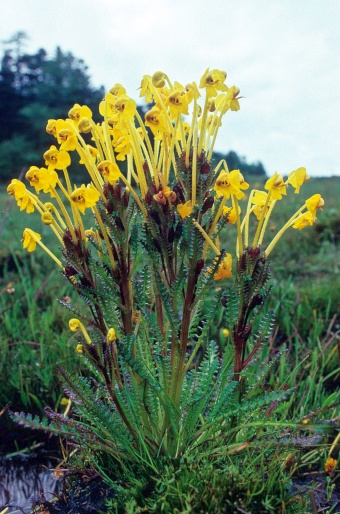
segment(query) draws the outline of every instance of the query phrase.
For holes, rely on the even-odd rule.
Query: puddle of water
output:
[[[37,459],[27,458],[21,458],[3,459],[0,458],[0,513],[6,506],[10,507],[6,514],[23,513],[29,513],[32,505],[32,497],[37,498],[40,492],[44,492],[46,499],[51,500],[60,490],[61,482],[55,478],[52,469],[57,465],[50,460],[41,458]]]

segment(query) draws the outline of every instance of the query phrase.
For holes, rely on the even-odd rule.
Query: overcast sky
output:
[[[304,165],[311,176],[340,175],[340,0],[78,0],[0,0],[1,9],[0,26],[0,41],[8,39],[17,31],[26,31],[30,38],[25,50],[32,53],[43,46],[51,57],[57,45],[88,63],[94,86],[104,85],[107,89],[117,82],[122,83],[133,98],[138,101],[138,88],[143,74],[151,74],[158,70],[165,71],[173,81],[177,80],[183,84],[199,80],[207,66],[228,71],[227,86],[238,85],[243,97],[240,112],[226,115],[215,149],[227,153],[231,148],[251,162],[261,160],[269,174],[275,171],[285,174]]]

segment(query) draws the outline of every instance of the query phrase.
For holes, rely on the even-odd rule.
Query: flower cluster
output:
[[[110,232],[103,218],[102,210],[98,209],[98,201],[109,212],[109,195],[123,187],[136,204],[147,223],[156,202],[166,212],[174,213],[183,224],[189,220],[205,241],[200,255],[204,261],[208,250],[212,250],[220,260],[219,269],[213,274],[216,280],[231,277],[232,253],[221,255],[218,235],[223,223],[236,223],[238,236],[237,256],[248,246],[256,247],[263,245],[266,227],[276,202],[282,199],[290,184],[298,194],[301,186],[309,177],[302,167],[291,172],[285,181],[279,172],[267,180],[264,191],[254,190],[248,194],[248,203],[242,220],[239,202],[244,198],[249,186],[239,170],[229,170],[226,161],[221,161],[213,170],[210,163],[217,134],[226,113],[239,110],[240,90],[235,86],[228,87],[225,82],[227,75],[224,71],[207,69],[197,85],[194,81],[184,86],[178,82],[172,83],[163,71],[143,76],[139,93],[151,107],[145,114],[143,119],[134,101],[129,97],[121,84],[116,84],[105,96],[98,109],[104,121],[95,124],[88,106],[76,104],[70,109],[67,119],[48,120],[46,130],[56,141],[43,155],[45,167],[31,166],[25,177],[35,191],[35,195],[20,181],[14,178],[8,188],[8,193],[14,196],[20,209],[30,213],[37,209],[44,224],[50,226],[61,245],[65,247],[65,233],[76,244],[81,240],[87,245],[89,232],[99,245],[105,244],[112,267],[117,267]],[[324,207],[324,200],[317,194],[307,200],[269,243],[265,251],[268,256],[287,228],[301,229],[315,222],[317,209]],[[71,163],[71,152],[75,153],[86,168],[89,176],[89,183],[78,186],[72,183],[68,170]],[[29,229],[24,230],[24,247],[32,251],[39,245],[46,249],[39,234]],[[82,216],[88,208],[93,211],[96,229],[85,229]],[[252,214],[258,225],[253,242],[249,242],[249,226]],[[44,202],[41,198],[41,193],[50,195],[50,201]],[[120,161],[126,161],[126,173],[122,172]],[[58,264],[62,265],[55,255],[49,252]],[[211,214],[209,220],[204,214],[209,210]]]

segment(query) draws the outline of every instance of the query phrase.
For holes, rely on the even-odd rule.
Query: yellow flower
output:
[[[226,72],[214,69],[210,72],[208,67],[200,81],[199,88],[206,88],[206,93],[208,98],[213,97],[218,95],[218,91],[227,91],[228,87],[224,83],[227,76]]]
[[[338,463],[338,462],[336,459],[332,458],[328,458],[324,466],[326,473],[329,473],[333,471],[336,467]]]
[[[115,150],[117,154],[116,159],[120,161],[124,161],[131,150],[131,136],[127,134],[120,136],[114,143]]]
[[[57,131],[57,120],[53,119],[49,119],[46,127],[46,131],[47,133],[56,137]]]
[[[154,90],[153,92],[152,81],[152,77],[148,75],[144,75],[142,81],[141,80],[140,93],[139,97],[145,97],[145,102],[147,103],[151,103],[153,98]]]
[[[308,211],[305,213],[300,215],[296,220],[292,226],[295,229],[301,230],[302,229],[309,225],[312,226],[314,223],[316,219],[312,214],[312,213]]]
[[[64,128],[58,132],[58,141],[60,145],[61,143],[60,149],[65,150],[72,151],[76,149],[78,143],[77,142],[77,138],[75,134],[72,129],[68,128]]]
[[[74,318],[69,320],[69,329],[73,332],[77,332],[81,327],[81,322],[77,319]]]
[[[167,132],[166,122],[165,121],[164,116],[164,112],[160,110],[157,106],[155,106],[145,114],[145,126],[151,127],[150,128],[154,135],[157,135],[158,132]]]
[[[271,203],[271,198],[267,203],[267,198],[268,196],[266,192],[257,190],[253,195],[251,201],[255,206],[253,210],[253,212],[258,220],[262,219],[264,206],[267,204],[267,212],[269,208]]]
[[[83,184],[80,188],[75,189],[70,196],[71,201],[76,205],[82,214],[84,214],[86,208],[94,207],[100,196],[100,194],[97,190],[92,184],[88,184],[87,187]]]
[[[302,184],[309,180],[310,177],[308,175],[306,171],[306,168],[302,167],[292,171],[288,176],[286,183],[291,185],[295,188],[295,192],[297,195],[300,191],[300,188]]]
[[[112,185],[118,180],[121,175],[118,165],[107,160],[105,160],[98,164],[97,167],[98,171],[101,173],[105,180],[111,184]]]
[[[17,204],[20,208],[20,212],[21,211],[25,210],[27,214],[34,212],[34,208],[35,210],[34,204],[31,198],[27,192],[26,192],[24,196],[20,199],[17,200]]]
[[[232,276],[232,258],[231,254],[227,253],[225,257],[223,259],[219,267],[217,272],[214,275],[214,280],[218,281],[227,278],[231,278]]]
[[[126,94],[126,90],[121,84],[117,83],[110,89],[110,93],[114,96],[118,97],[123,96]]]
[[[7,188],[7,192],[12,195],[14,195],[16,201],[18,206],[20,207],[20,211],[25,210],[27,214],[34,212],[34,205],[31,198],[26,189],[25,185],[20,181],[16,179],[13,179]]]
[[[230,224],[235,224],[237,220],[236,210],[234,208],[225,206],[227,207],[224,207],[222,212],[224,217],[225,215],[227,218],[227,223]],[[240,214],[241,210],[239,207],[239,212]]]
[[[223,328],[225,329],[222,329],[222,333],[225,338],[227,338],[229,336],[230,332],[227,328]]]
[[[75,104],[69,111],[68,114],[69,118],[73,120],[77,126],[78,122],[79,123],[80,119],[84,117],[88,118],[92,118],[92,113],[91,109],[87,106],[86,105],[80,106],[79,104]]]
[[[105,100],[101,101],[99,105],[99,110],[100,114],[104,117],[106,116],[109,117],[115,114],[116,112],[115,106],[116,98],[113,94],[109,93],[108,92],[105,96]]]
[[[56,146],[52,145],[49,150],[44,153],[43,157],[45,160],[45,165],[49,165],[53,168],[61,170],[68,167],[71,163],[71,159],[69,153],[64,150],[57,150]]]
[[[190,83],[185,86],[186,91],[190,92],[192,96],[194,99],[198,99],[201,95],[200,94],[196,83],[194,82]]]
[[[119,118],[127,119],[132,117],[135,115],[136,111],[136,104],[132,99],[127,96],[120,96],[116,101],[114,105],[115,108],[117,112]]]
[[[26,192],[26,187],[23,182],[17,179],[12,179],[11,183],[8,185],[7,189],[7,193],[11,195],[14,195],[16,201],[22,198],[23,198]]]
[[[107,336],[107,342],[112,342],[116,340],[116,333],[114,328],[110,328],[108,331]]]
[[[182,219],[186,218],[188,216],[192,213],[193,209],[191,199],[184,204],[181,203],[177,205],[177,208],[178,212]]]
[[[240,92],[240,90],[238,87],[234,86],[231,86],[228,91],[228,95],[230,99],[230,109],[233,111],[238,111],[240,108],[239,102],[239,98],[238,96]]]
[[[217,111],[220,111],[224,115],[229,109],[233,111],[238,111],[240,108],[238,96],[241,90],[235,86],[233,86],[226,92],[228,93],[223,93],[218,95],[215,100],[215,104]]]
[[[77,352],[82,354],[83,352],[83,346],[80,342],[78,345],[77,343],[76,350]]]
[[[186,91],[177,81],[174,85],[174,90],[169,94],[164,104],[169,107],[172,120],[173,119],[177,119],[178,115],[182,114],[187,116],[189,113],[188,107],[194,96],[193,90]]]
[[[45,193],[50,192],[51,185],[54,189],[58,180],[58,176],[52,167],[47,168],[39,168],[35,166],[31,166],[25,176],[30,183],[30,185],[34,187],[38,194],[42,189]]]
[[[269,179],[268,179],[265,185],[265,189],[269,191],[271,191],[271,198],[276,200],[280,200],[282,199],[282,195],[286,195],[286,189],[287,185],[283,180],[283,176],[277,172]]]
[[[26,228],[23,233],[24,240],[23,241],[23,249],[27,248],[28,252],[32,252],[36,249],[37,240],[41,240],[41,235],[37,233],[30,229]]]
[[[307,199],[305,203],[308,210],[312,215],[314,217],[316,217],[316,210],[318,209],[322,209],[325,203],[323,199],[320,194],[316,194],[314,195],[308,199]]]
[[[240,190],[249,188],[249,184],[245,182],[243,177],[239,170],[232,170],[231,172],[224,170],[220,174],[215,183],[214,190],[217,192],[218,196],[224,196],[225,199],[229,199],[231,195],[235,195],[238,200],[244,197],[244,193]]]
[[[67,121],[60,119],[57,120],[48,120],[51,122],[50,131],[57,139],[61,150],[72,151],[77,147],[77,138],[73,128],[75,124],[72,119]],[[49,123],[46,129],[46,131],[49,127]]]

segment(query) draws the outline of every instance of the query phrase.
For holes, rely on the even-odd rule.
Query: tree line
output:
[[[50,136],[45,132],[44,128],[48,119],[64,118],[69,109],[76,103],[89,105],[95,116],[98,111],[98,104],[105,94],[104,87],[95,88],[92,84],[88,68],[83,59],[77,58],[70,52],[65,52],[58,46],[51,58],[43,48],[34,53],[27,53],[23,51],[28,36],[23,32],[18,32],[9,40],[4,42],[4,51],[1,59],[0,82],[0,180],[6,180],[17,177],[21,169],[33,164],[40,165],[42,160],[41,153],[52,144]],[[260,162],[251,164],[231,150],[227,155],[217,154],[215,159],[225,158],[230,169],[239,169],[246,175],[252,175],[265,176],[265,170]],[[146,109],[141,106],[139,111]]]

